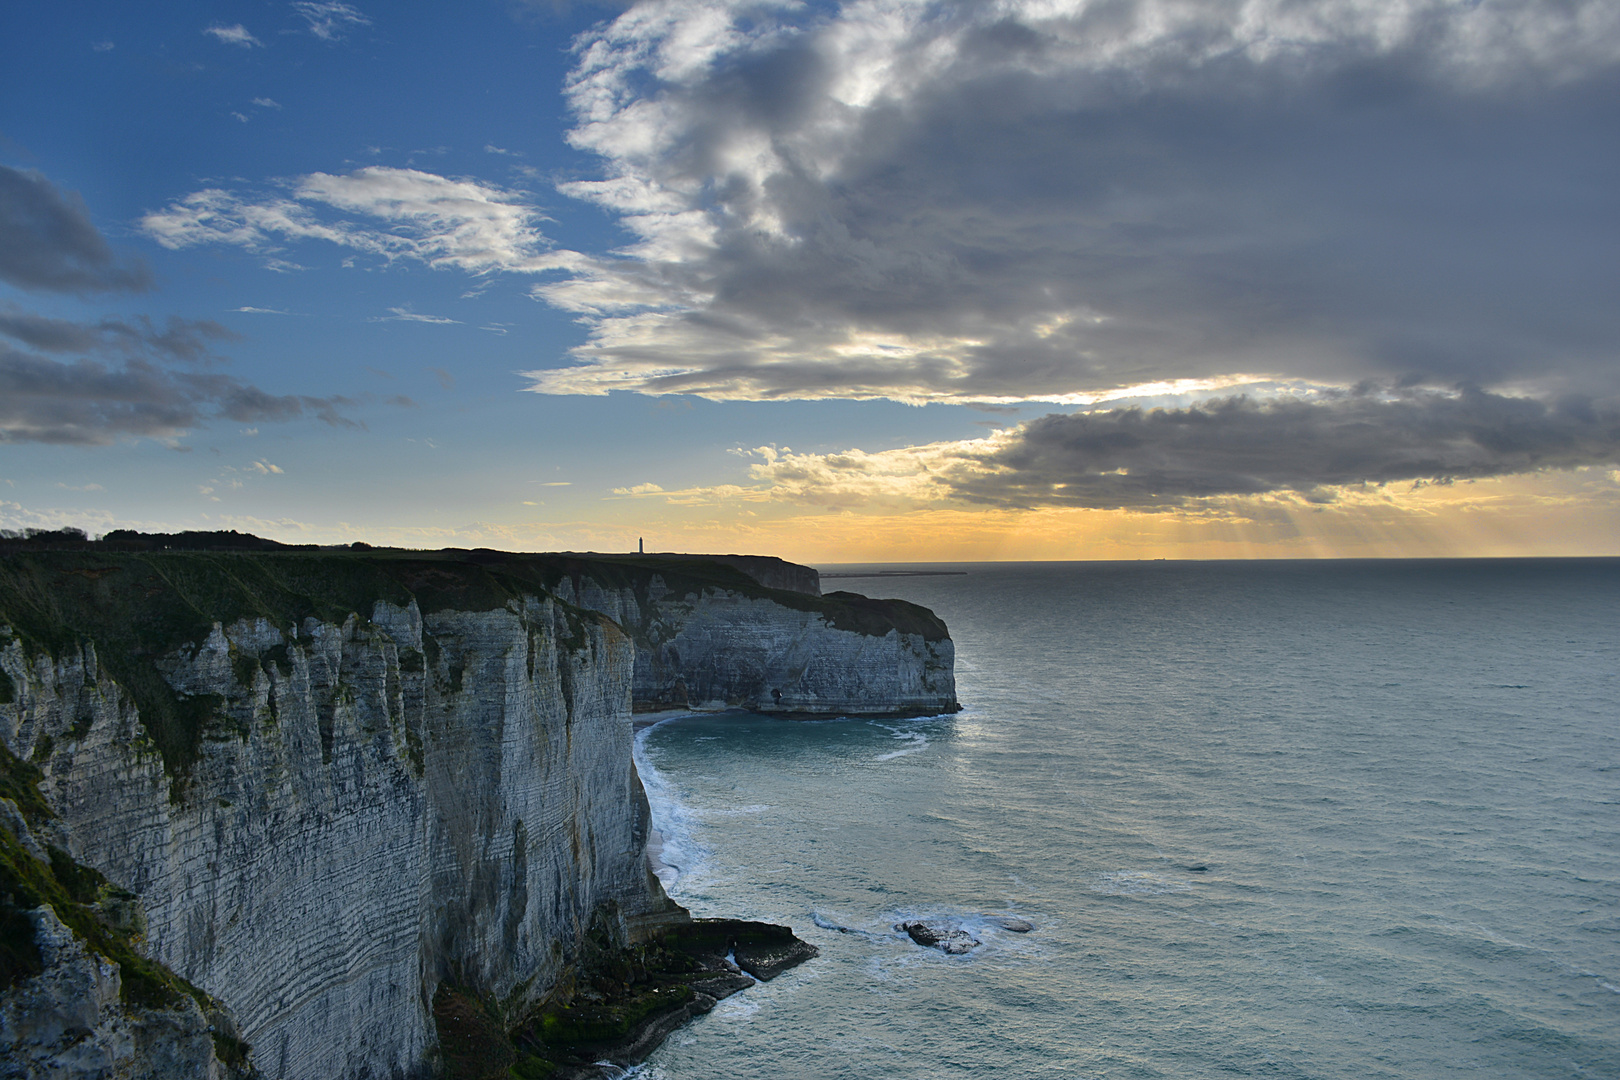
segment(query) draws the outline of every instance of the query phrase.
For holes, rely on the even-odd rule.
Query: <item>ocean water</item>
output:
[[[955,638],[961,714],[920,720],[795,722],[740,715],[683,718],[642,731],[636,753],[665,842],[672,894],[696,913],[785,922],[822,950],[819,958],[733,998],[668,1041],[640,1071],[649,1080],[832,1078],[1620,1078],[1620,560],[1479,562],[970,564],[960,576],[827,579],[825,587],[910,599],[938,611]],[[952,919],[983,943],[964,957],[921,948],[891,928],[902,917]],[[1015,915],[1037,926],[1025,936],[998,928],[985,915]]]

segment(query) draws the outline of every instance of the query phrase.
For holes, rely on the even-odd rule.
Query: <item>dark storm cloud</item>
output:
[[[1571,396],[1552,405],[1468,389],[1458,394],[1409,393],[1393,398],[1372,392],[1348,393],[1317,401],[1285,399],[1260,402],[1241,397],[1213,400],[1192,408],[1157,410],[1125,409],[1043,417],[1026,425],[985,453],[966,456],[941,469],[953,494],[971,501],[1009,506],[1176,507],[1194,499],[1290,490],[1331,500],[1328,488],[1366,483],[1476,478],[1620,462],[1620,409]]]
[[[171,441],[216,417],[244,422],[271,422],[313,417],[335,426],[358,427],[336,410],[358,403],[342,397],[275,396],[226,375],[173,370],[138,358],[111,365],[83,358],[68,363],[0,346],[0,443],[26,441],[63,444],[106,445],[128,437],[147,437]]]
[[[537,389],[561,394],[626,389],[736,397],[1054,398],[1161,380],[1263,373],[1343,385],[1366,379],[1527,387],[1539,393],[1620,387],[1620,22],[1606,4],[1079,4],[928,5],[850,4],[830,14],[803,7],[697,34],[712,7],[672,2],[637,8],[584,43],[571,87],[577,145],[603,155],[605,179],[563,187],[620,213],[641,243],[537,294],[595,320],[578,367],[536,373]]]
[[[139,263],[118,259],[91,220],[78,194],[60,192],[41,173],[0,166],[0,280],[24,289],[80,294],[105,291],[142,291],[150,287],[150,275]]]

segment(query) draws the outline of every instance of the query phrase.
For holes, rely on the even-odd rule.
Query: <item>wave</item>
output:
[[[929,740],[926,733],[914,726],[898,727],[887,724],[874,722],[875,726],[891,732],[893,738],[908,744],[899,749],[875,756],[872,760],[876,762],[882,762],[919,753],[929,747]],[[939,718],[921,718],[911,723],[918,724]]]
[[[700,813],[683,802],[676,787],[652,762],[647,751],[647,742],[651,732],[679,717],[672,717],[641,729],[634,737],[632,753],[634,764],[648,798],[652,822],[648,852],[653,871],[671,898],[684,890],[682,883],[690,884],[702,876],[709,866],[713,853],[696,839]]]

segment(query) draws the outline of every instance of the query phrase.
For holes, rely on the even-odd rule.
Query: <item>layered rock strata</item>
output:
[[[806,594],[754,586],[750,581],[695,576],[678,568],[668,574],[647,570],[629,581],[606,581],[587,573],[560,578],[557,593],[572,603],[610,616],[632,636],[636,649],[633,698],[636,711],[727,707],[788,716],[926,716],[956,711],[953,643],[943,622],[926,609],[898,600],[876,600],[841,591],[811,601]]]
[[[200,639],[150,658],[180,706],[206,705],[192,759],[180,774],[166,761],[133,696],[105,665],[93,639],[47,652],[13,628],[0,641],[12,702],[0,706],[0,739],[43,771],[41,790],[62,819],[73,855],[138,894],[145,906],[147,948],[153,957],[232,1006],[259,1069],[269,1077],[425,1076],[434,1051],[431,991],[448,978],[521,1010],[544,994],[595,913],[610,911],[624,937],[671,908],[645,867],[647,808],[631,765],[628,707],[634,650],[609,622],[531,594],[491,611],[435,610],[378,600],[362,615],[278,624],[265,617],[216,624]]]
[[[0,557],[0,743],[40,770],[39,790],[58,814],[56,843],[140,898],[146,952],[230,1008],[265,1077],[428,1076],[437,1054],[432,1001],[441,984],[466,988],[514,1018],[539,1004],[577,955],[588,927],[608,925],[615,939],[633,943],[685,918],[663,895],[644,858],[649,810],[630,761],[630,705],[722,703],[786,713],[933,713],[955,708],[949,639],[939,621],[919,607],[769,588],[736,566],[679,560],[508,555],[496,552],[147,551],[133,542]]]

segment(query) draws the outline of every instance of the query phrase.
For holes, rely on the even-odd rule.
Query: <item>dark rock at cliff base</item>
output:
[[[934,947],[949,955],[964,954],[981,943],[965,931],[950,926],[942,921],[929,921],[908,921],[895,924],[894,929],[907,934],[914,942],[925,947]]]
[[[670,945],[696,956],[721,957],[732,955],[738,967],[755,978],[766,981],[820,953],[816,947],[797,938],[788,927],[752,921],[719,919],[695,919],[668,932],[665,939]]]
[[[741,920],[698,919],[677,922],[643,943],[622,948],[600,947],[585,955],[567,983],[571,989],[558,995],[510,1035],[511,1075],[524,1079],[543,1076],[553,1080],[591,1080],[622,1075],[622,1069],[642,1060],[678,1027],[714,1008],[716,1003],[817,954],[817,949],[795,937],[789,927]],[[484,1080],[484,1072],[449,1073],[449,1080]]]
[[[736,969],[728,967],[708,977],[693,979],[689,985],[700,994],[708,996],[718,1001],[756,985],[756,980]]]
[[[736,962],[746,972],[763,981],[769,981],[782,972],[819,954],[817,947],[796,939],[792,942],[780,945],[740,946],[735,951]]]
[[[1035,925],[1026,920],[1010,916],[992,915],[987,915],[983,918],[991,924],[1014,933],[1028,933],[1034,930]]]

